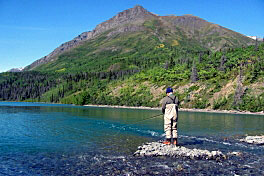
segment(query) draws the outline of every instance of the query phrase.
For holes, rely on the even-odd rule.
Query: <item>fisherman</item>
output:
[[[179,102],[178,98],[174,95],[173,94],[173,89],[170,87],[169,86],[166,90],[166,92],[167,96],[163,98],[162,103],[162,112],[164,115],[164,129],[166,136],[166,140],[162,143],[169,145],[171,144],[171,138],[173,139],[172,142],[172,144],[177,145],[178,143],[178,139],[177,141],[178,136],[177,131],[178,111]]]

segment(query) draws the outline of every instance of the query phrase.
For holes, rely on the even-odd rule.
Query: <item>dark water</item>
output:
[[[264,162],[264,147],[251,145],[237,141],[246,135],[259,135],[263,134],[264,128],[264,116],[203,113],[184,112],[180,112],[179,125],[179,139],[180,145],[191,148],[198,148],[212,150],[220,150],[225,153],[236,151],[244,153],[239,157],[231,157],[224,161],[193,160],[181,158],[151,157],[144,158],[132,156],[138,146],[146,142],[155,141],[163,139],[163,123],[162,116],[157,118],[144,121],[142,120],[161,113],[160,111],[150,110],[119,109],[107,108],[83,107],[64,105],[60,105],[29,103],[22,103],[0,102],[0,175],[169,175],[173,175],[177,174],[186,175],[200,174],[203,175],[252,175],[264,175],[264,167],[262,163]],[[139,121],[143,121],[140,123],[135,123]]]

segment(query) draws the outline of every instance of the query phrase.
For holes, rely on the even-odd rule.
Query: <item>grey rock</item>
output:
[[[240,139],[241,142],[245,142],[251,144],[264,145],[264,136],[248,136],[243,139]]]
[[[148,143],[141,146],[140,145],[141,150],[137,150],[134,154],[136,156],[160,156],[179,157],[185,157],[193,159],[202,159],[215,160],[224,159],[227,157],[220,151],[211,151],[199,149],[191,149],[181,146],[167,145],[157,142],[151,142],[153,143]]]
[[[240,152],[234,152],[236,151],[227,153],[227,155],[232,156],[242,156],[242,153]]]

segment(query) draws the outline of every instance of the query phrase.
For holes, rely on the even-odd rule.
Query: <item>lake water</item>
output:
[[[143,120],[161,113],[159,110],[145,110],[84,107],[67,105],[32,103],[0,102],[0,175],[117,175],[129,175],[156,174],[160,175],[177,174],[193,174],[197,173],[212,174],[263,174],[263,147],[245,144],[237,140],[246,135],[262,135],[264,130],[264,117],[253,115],[241,115],[206,113],[184,112],[179,113],[179,144],[191,148],[198,148],[212,150],[220,150],[225,153],[229,152],[238,151],[244,153],[243,157],[237,158],[232,158],[222,163],[222,165],[215,161],[192,161],[188,159],[162,158],[163,157],[145,158],[133,157],[133,152],[135,152],[138,146],[146,142],[155,141],[164,139],[163,130],[163,121],[162,116],[153,119]],[[179,164],[184,170],[179,170]],[[221,172],[218,168],[222,168]]]

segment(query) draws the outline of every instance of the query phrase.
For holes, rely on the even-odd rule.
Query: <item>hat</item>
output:
[[[173,89],[170,87],[169,86],[166,90],[166,94],[167,93],[173,92]]]

